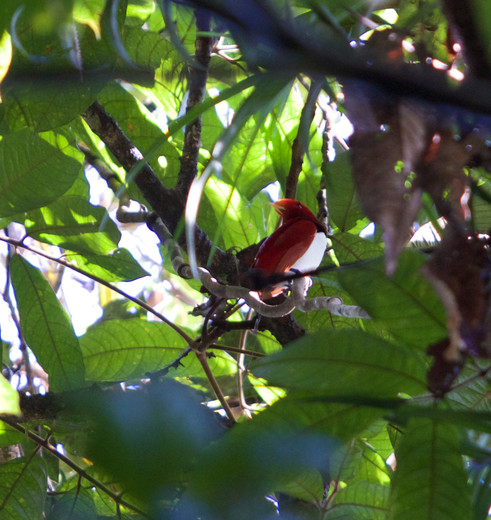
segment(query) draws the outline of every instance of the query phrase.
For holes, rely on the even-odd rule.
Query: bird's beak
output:
[[[272,206],[278,214],[282,215],[285,209],[286,209],[284,205],[280,204],[282,203],[278,201],[274,203],[271,203]]]

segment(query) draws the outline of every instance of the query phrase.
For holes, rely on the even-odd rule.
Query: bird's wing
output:
[[[274,273],[283,273],[288,271],[296,262],[300,258],[306,253],[313,241],[318,230],[316,224],[310,220],[299,218],[288,221],[281,226],[271,235],[262,244],[258,251],[254,267],[263,270],[269,274]]]

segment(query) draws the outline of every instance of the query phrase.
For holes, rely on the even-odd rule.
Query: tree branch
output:
[[[174,235],[184,211],[185,198],[175,190],[167,188],[162,184],[149,165],[145,162],[142,154],[124,133],[116,122],[105,110],[100,103],[95,102],[84,112],[83,116],[89,127],[106,145],[110,151],[128,173],[138,164],[139,170],[135,177],[135,182],[148,203]],[[214,252],[210,268],[213,273],[222,278],[233,277],[237,270],[235,257],[213,246],[205,233],[197,226],[195,230],[198,259],[201,265],[207,265],[212,249]],[[185,237],[182,235],[177,238],[181,246],[186,247]]]
[[[292,155],[290,169],[286,180],[285,197],[290,198],[296,198],[296,194],[299,175],[302,169],[304,152],[308,151],[309,141],[309,130],[315,115],[316,101],[322,89],[322,82],[313,79],[311,83],[305,103],[302,109],[298,128],[298,132],[292,144]]]
[[[176,187],[177,192],[184,198],[186,197],[192,182],[198,173],[197,168],[199,151],[201,144],[201,117],[198,117],[190,124],[186,126],[182,157],[180,159],[181,164]],[[202,102],[206,91],[207,73],[209,63],[212,50],[212,37],[198,34],[196,38],[195,47],[195,61],[196,65],[191,67],[190,73],[187,106],[187,113],[196,105]],[[210,30],[210,17],[208,13],[196,9],[196,26],[198,32],[204,32],[208,33]]]
[[[348,305],[343,304],[342,299],[338,297],[320,297],[309,299],[305,299],[306,289],[306,281],[305,277],[299,277],[293,280],[291,284],[291,295],[282,302],[276,305],[271,305],[261,301],[256,293],[245,287],[220,284],[205,268],[199,268],[200,280],[209,291],[216,296],[226,299],[235,299],[239,298],[245,300],[248,306],[252,308],[263,316],[274,318],[283,317],[291,313],[295,308],[304,312],[309,312],[315,310],[327,310],[334,315],[353,318],[368,319],[371,317],[361,307]]]
[[[229,23],[229,28],[237,42],[238,41],[250,66],[260,66],[272,71],[284,73],[305,73],[311,75],[319,74],[337,77],[341,80],[348,78],[371,84],[387,91],[394,95],[416,98],[422,101],[451,105],[473,111],[477,114],[491,115],[491,99],[489,95],[491,83],[474,76],[469,76],[457,86],[450,81],[445,71],[439,71],[427,64],[400,64],[396,67],[388,67],[385,59],[376,52],[366,48],[350,47],[348,39],[344,40],[331,32],[314,32],[316,37],[312,37],[313,27],[306,22],[291,23],[291,19],[283,20],[280,13],[274,11],[270,2],[254,0],[237,0],[233,2],[224,2],[217,0],[187,0],[187,3],[207,9]]]

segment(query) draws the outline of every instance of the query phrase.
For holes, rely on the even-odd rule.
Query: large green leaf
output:
[[[234,247],[241,249],[246,247],[259,240],[259,235],[253,217],[253,213],[246,199],[240,195],[238,191],[231,186],[212,176],[208,182],[205,191],[206,195],[209,200],[214,211],[218,222],[217,237],[221,236],[227,249]]]
[[[116,249],[121,235],[113,221],[109,219],[105,208],[91,205],[88,201],[89,197],[88,187],[85,179],[77,179],[68,192],[49,205],[29,214],[26,225],[29,235],[38,240],[62,247],[66,249],[80,253],[87,253],[91,255],[102,255],[110,253]]]
[[[407,349],[361,331],[353,330],[324,330],[299,340],[284,350],[255,362],[251,367],[255,375],[266,378],[272,385],[286,388],[290,391],[308,391],[314,395],[352,395],[378,397],[396,397],[399,393],[418,394],[424,392],[426,387],[426,367],[419,357]]]
[[[90,457],[113,476],[133,493],[148,500],[147,505],[160,499],[175,499],[176,487],[182,483],[199,453],[223,431],[211,411],[201,404],[200,396],[193,390],[172,380],[147,385],[144,390],[123,392],[104,392],[90,401],[74,396],[76,409],[92,420],[92,432],[89,438]]]
[[[19,394],[4,377],[4,376],[0,374],[0,414],[5,414],[20,415],[21,413],[19,401]]]
[[[354,440],[341,449],[331,458],[329,467],[331,479],[335,481],[340,481],[350,484],[361,481],[377,483],[386,485],[390,483],[389,473],[390,469],[382,458],[368,443]]]
[[[41,272],[20,256],[15,254],[11,262],[11,275],[21,321],[21,327],[24,338],[44,369],[49,375],[50,390],[57,392],[81,387],[84,383],[84,364],[78,340],[74,333],[70,320],[50,286],[48,282]]]
[[[328,468],[328,459],[338,447],[338,442],[331,438],[307,431],[300,431],[280,422],[267,424],[260,420],[261,415],[251,422],[237,425],[231,432],[214,443],[197,462],[195,470],[191,475],[189,493],[184,502],[189,518],[204,516],[212,518],[234,518],[239,520],[253,518],[270,518],[274,513],[272,505],[265,500],[265,495],[277,490],[287,490],[313,500],[319,492],[319,482],[312,470]]]
[[[162,140],[163,131],[151,117],[150,112],[127,91],[119,85],[112,83],[103,89],[98,98],[108,112],[118,123],[127,136],[132,140],[133,144],[145,153],[155,145],[156,141],[160,139],[160,145],[153,149],[152,155],[149,159],[149,163],[166,185],[171,186],[175,184],[180,165],[179,159],[180,155],[171,139]],[[141,197],[135,192],[131,191],[131,197]],[[162,124],[167,124],[167,121],[161,121]]]
[[[107,255],[87,254],[82,255],[73,253],[65,253],[65,259],[72,262],[85,272],[103,279],[108,282],[125,281],[130,281],[149,275],[133,257],[127,249],[117,249]]]
[[[313,472],[316,467],[324,475],[329,469],[330,463],[342,447],[340,440],[350,440],[382,416],[382,411],[352,405],[312,402],[308,399],[296,399],[288,396],[258,415],[251,421],[237,425],[228,435],[217,441],[198,463],[190,483],[190,502],[203,510],[208,510],[211,517],[228,518],[263,518],[268,509],[263,496],[274,490],[292,491],[295,495],[300,491],[303,498],[316,496],[319,491],[319,483]]]
[[[341,265],[369,259],[383,255],[383,245],[379,242],[363,238],[358,235],[349,233],[336,232],[330,238],[333,250],[338,261]]]
[[[459,446],[459,435],[457,429],[450,424],[424,419],[413,419],[409,423],[396,451],[397,469],[394,476],[391,495],[391,518],[395,520],[432,520],[440,518],[447,520],[466,520],[472,518],[471,512],[470,493],[466,483],[467,479]]]
[[[26,442],[26,436],[6,423],[0,420],[0,447],[11,446],[17,444],[25,444]],[[28,442],[32,441],[27,441]]]
[[[44,518],[44,507],[46,495],[46,473],[44,460],[36,451],[28,457],[24,457],[8,461],[0,466],[0,518],[7,520],[40,520]]]
[[[491,5],[485,0],[473,0],[471,4],[472,8],[471,10],[477,30],[476,39],[481,41],[482,48],[486,54],[482,58],[485,58],[488,65],[491,64],[491,53],[490,49],[491,41],[491,30],[488,22],[491,15]]]
[[[182,352],[187,345],[186,341],[175,331],[165,324],[136,319],[128,320],[114,320],[104,321],[92,327],[80,338],[80,342],[86,367],[86,378],[91,381],[118,381],[143,377],[149,372],[157,371],[172,363]],[[215,356],[209,360],[215,375],[231,374],[234,370],[233,359],[224,352],[217,352]],[[192,353],[181,361],[182,366],[171,372],[172,375],[195,376],[203,375],[200,365]]]
[[[341,269],[337,271],[340,282],[344,289],[352,296],[356,303],[364,308],[372,318],[382,323],[395,337],[409,345],[424,349],[429,345],[442,339],[447,335],[445,311],[441,302],[430,285],[419,271],[425,262],[424,256],[413,251],[406,251],[400,257],[398,267],[394,275],[390,278],[385,275],[383,259],[378,259],[350,268]]]
[[[252,198],[261,189],[275,180],[273,171],[265,160],[268,155],[266,135],[264,124],[273,110],[278,110],[278,106],[285,102],[291,89],[291,77],[287,75],[280,75],[266,74],[259,77],[254,90],[244,101],[235,114],[232,126],[233,131],[240,128],[240,133],[234,137],[233,142],[226,142],[228,150],[223,159],[223,170],[224,180],[238,189],[241,194],[248,198]],[[274,120],[270,119],[271,126]]]
[[[174,361],[186,346],[185,340],[171,328],[164,324],[158,323],[153,323],[138,319],[116,320],[104,321],[89,328],[85,335],[79,338],[86,367],[86,378],[91,381],[117,381],[140,377],[144,377],[147,372],[155,371]]]
[[[97,512],[93,497],[94,493],[90,490],[82,489],[72,489],[68,491],[64,491],[52,498],[52,503],[50,512],[46,520],[55,520],[67,518],[72,518],[75,520],[98,520]]]
[[[342,232],[348,231],[357,225],[358,222],[364,218],[358,201],[352,176],[349,152],[338,153],[334,162],[328,163],[324,170],[328,205],[329,209],[329,217]]]
[[[74,182],[82,166],[77,162],[29,131],[25,131],[5,136],[0,142],[0,191],[2,195],[0,199],[0,216],[10,216],[44,206],[54,201],[69,189]]]
[[[91,81],[81,82],[79,73],[69,70],[65,77],[64,81],[40,75],[40,78],[31,77],[32,78],[23,77],[21,81],[10,80],[10,75],[2,88],[2,93],[4,97],[6,121],[11,131],[18,131],[27,127],[37,132],[54,129],[68,123],[77,117],[95,100],[97,93],[102,87],[102,83]]]
[[[387,518],[389,491],[388,487],[377,483],[360,481],[339,490],[335,495],[328,509],[326,519],[331,520],[384,520]]]

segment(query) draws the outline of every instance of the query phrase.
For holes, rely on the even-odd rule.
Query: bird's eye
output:
[[[301,205],[301,203],[297,203],[297,207],[299,208],[303,207]]]

